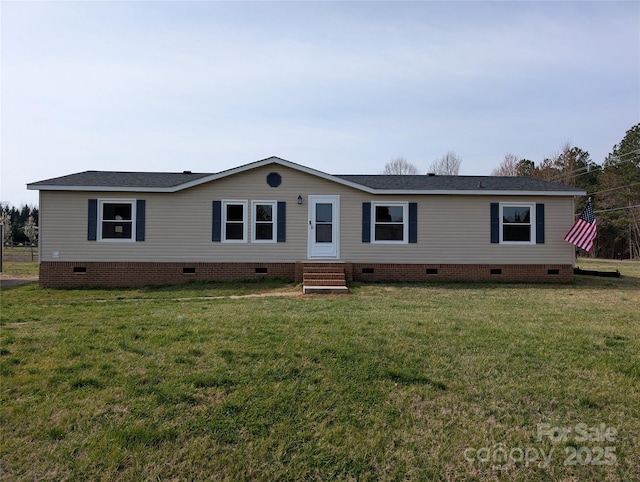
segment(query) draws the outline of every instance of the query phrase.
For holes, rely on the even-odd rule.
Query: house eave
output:
[[[359,190],[372,193],[376,191],[363,185],[342,179],[338,177],[279,158],[275,157],[270,157],[265,159],[209,175],[189,182],[167,187],[142,187],[130,186],[126,187],[108,186],[77,186],[43,185],[27,184],[27,190],[65,191],[132,192],[150,192],[167,193],[176,192],[220,179],[267,165],[276,164],[302,172]]]
[[[448,195],[491,196],[552,196],[556,197],[561,196],[581,196],[586,195],[586,191],[559,191],[505,190],[488,190],[484,189],[470,190],[381,190],[369,189],[368,192],[380,195]]]
[[[390,190],[381,190],[355,184],[350,187],[375,195],[418,195],[422,196],[429,195],[484,196],[538,196],[551,197],[582,196],[586,195],[586,191],[529,191],[507,190]],[[52,191],[99,192],[139,192],[162,193],[171,193],[180,191],[193,186],[187,186],[183,185],[164,188],[134,187],[84,186],[49,186],[44,185],[36,187],[26,187],[30,190]],[[344,181],[340,184],[347,184]],[[199,182],[193,185],[201,184]]]
[[[170,193],[179,191],[186,188],[182,185],[162,188],[154,187],[139,187],[133,186],[128,187],[106,186],[69,186],[47,185],[43,185],[35,186],[27,185],[27,190],[52,191],[68,191],[107,192],[147,192]]]
[[[211,175],[179,186],[180,189],[184,189],[209,182],[271,164],[277,164],[289,168],[317,177],[340,184],[359,190],[367,192],[372,192],[376,191],[363,185],[339,178],[339,177],[286,160],[276,157],[270,157],[265,159],[234,168],[219,172]]]
[[[268,158],[257,161],[196,179],[188,182],[171,186],[156,187],[142,186],[109,186],[99,185],[95,186],[85,185],[46,185],[34,183],[26,185],[28,190],[52,191],[123,192],[172,193],[177,192],[261,167],[275,164],[314,176],[332,182],[374,195],[444,195],[489,196],[543,196],[547,197],[570,196],[581,196],[586,195],[586,191],[582,190],[513,190],[463,189],[379,189],[345,179],[273,156]]]

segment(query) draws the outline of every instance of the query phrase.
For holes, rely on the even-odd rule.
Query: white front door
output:
[[[335,195],[309,195],[309,210],[308,239],[308,258],[325,258],[334,259],[339,257],[339,196]]]

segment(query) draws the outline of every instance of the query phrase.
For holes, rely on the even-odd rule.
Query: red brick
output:
[[[40,285],[44,287],[116,286],[136,286],[184,283],[193,280],[226,280],[262,278],[280,278],[293,280],[295,276],[295,263],[175,263],[131,262],[41,262],[40,267]],[[74,272],[74,268],[85,267],[87,272],[80,273]],[[195,268],[195,273],[184,273],[182,268]],[[267,273],[256,273],[256,268],[267,268]]]
[[[124,262],[73,262],[49,261],[40,263],[40,284],[44,287],[116,286],[135,286],[183,283],[192,280],[227,280],[260,278],[264,277],[290,279],[300,284],[303,280],[304,267],[312,263],[303,262],[281,263],[200,263]],[[498,264],[475,265],[469,264],[389,264],[367,263],[343,263],[346,281],[370,281],[374,282],[389,281],[412,281],[417,282],[440,281],[484,281],[569,282],[573,280],[573,265],[520,265]],[[182,268],[194,268],[196,273],[184,273]],[[256,273],[256,268],[266,268],[268,273]],[[427,269],[437,269],[437,274],[427,274]],[[74,268],[85,268],[87,272],[74,272]],[[364,268],[372,269],[373,273],[363,273]],[[501,270],[501,274],[491,274],[491,270]],[[549,270],[557,270],[558,274],[549,274]]]

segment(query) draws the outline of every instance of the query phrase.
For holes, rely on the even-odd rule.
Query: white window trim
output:
[[[499,240],[500,244],[511,245],[536,245],[536,203],[505,202],[499,204],[499,215],[500,227],[499,232],[500,238]],[[529,207],[530,211],[530,241],[503,241],[503,207]]]
[[[371,234],[370,239],[372,244],[408,244],[409,230],[409,218],[408,220],[409,212],[408,208],[409,202],[371,202]],[[376,240],[375,236],[376,218],[376,206],[401,206],[403,209],[403,240]]]
[[[251,241],[254,243],[277,243],[277,224],[278,218],[277,205],[277,201],[271,200],[253,200],[251,214],[252,212],[252,237]],[[256,214],[257,205],[271,205],[272,209],[272,220],[271,222],[273,227],[272,234],[272,239],[256,239],[257,213]]]
[[[99,242],[116,243],[127,243],[136,242],[136,199],[118,199],[106,198],[104,199],[98,199],[97,241]],[[131,238],[103,238],[102,235],[104,218],[103,220],[103,210],[104,204],[131,204],[131,221],[132,225],[131,234]]]
[[[248,221],[248,200],[222,200],[222,211],[221,242],[226,243],[247,243]],[[233,239],[227,240],[226,236],[227,212],[227,205],[243,205],[243,235],[242,239]]]

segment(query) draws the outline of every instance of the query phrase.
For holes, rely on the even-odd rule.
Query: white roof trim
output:
[[[366,189],[369,193],[381,195],[443,195],[488,195],[511,196],[575,196],[586,195],[586,191],[528,191],[512,190],[514,191],[481,189],[471,190],[386,190]]]
[[[124,187],[102,186],[76,186],[40,185],[32,187],[27,184],[27,190],[67,191],[118,192],[143,192],[172,193],[217,180],[257,168],[272,164],[277,164],[371,194],[386,195],[487,195],[510,196],[571,196],[586,195],[586,191],[523,191],[489,190],[485,189],[469,190],[426,190],[376,189],[360,184],[276,157],[272,157],[216,173],[196,180],[170,187]]]
[[[586,191],[517,191],[495,190],[383,190],[378,190],[355,184],[357,185],[350,186],[368,193],[376,195],[470,195],[476,196],[480,195],[503,196],[543,196],[548,197],[571,196],[582,196],[586,195]],[[40,186],[37,190],[56,191],[67,191],[114,192],[142,192],[171,193],[186,189],[185,185],[182,185],[169,188],[153,188],[131,187],[124,188],[108,187],[75,187],[53,186]],[[189,183],[195,185],[200,183]],[[341,184],[348,184],[344,182]]]
[[[180,185],[167,188],[133,187],[101,186],[65,186],[53,185],[49,186],[45,185],[40,185],[36,187],[31,187],[27,185],[27,190],[59,191],[78,191],[101,192],[150,192],[167,193],[176,192],[185,189],[184,185]]]
[[[368,192],[374,192],[376,191],[360,184],[351,182],[329,174],[276,157],[271,157],[265,159],[234,168],[203,178],[181,185],[180,189],[194,186],[203,183],[212,181],[267,165],[272,164],[277,164],[318,177],[354,188],[360,190]]]
[[[337,183],[342,184],[360,190],[372,193],[376,191],[360,184],[351,182],[311,168],[275,157],[271,157],[265,159],[234,168],[223,171],[185,183],[169,187],[126,187],[98,186],[76,186],[40,185],[31,187],[27,184],[27,190],[48,190],[71,191],[128,192],[156,192],[165,193],[176,192],[250,170],[272,164],[277,164]]]

